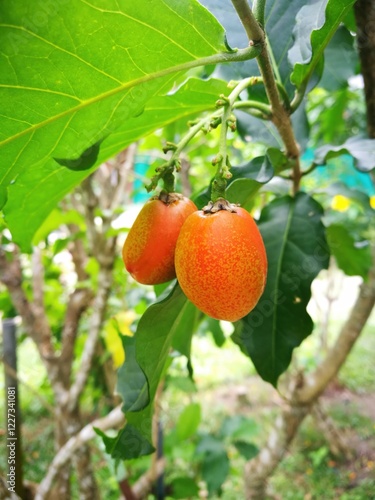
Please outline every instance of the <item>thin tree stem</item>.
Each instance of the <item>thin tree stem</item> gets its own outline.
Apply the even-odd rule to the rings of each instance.
[[[264,32],[258,23],[246,0],[231,0],[243,25],[251,43],[254,41],[262,47],[261,51],[257,58],[258,65],[264,82],[265,88],[272,110],[273,121],[284,143],[288,157],[294,159],[293,166],[293,194],[298,193],[301,177],[299,155],[299,148],[295,138],[289,115],[281,101],[272,66],[267,48]]]

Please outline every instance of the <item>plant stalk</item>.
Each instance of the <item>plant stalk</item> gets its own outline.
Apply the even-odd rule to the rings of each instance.
[[[266,43],[265,33],[259,25],[246,0],[231,0],[234,6],[247,34],[251,44],[255,42],[261,46],[261,51],[257,58],[258,65],[264,82],[266,93],[272,109],[272,120],[278,131],[282,139],[286,149],[287,156],[295,160],[293,167],[293,193],[296,194],[299,190],[301,175],[299,157],[300,153],[298,145],[296,141],[293,129],[291,124],[290,117],[281,100],[272,67]]]

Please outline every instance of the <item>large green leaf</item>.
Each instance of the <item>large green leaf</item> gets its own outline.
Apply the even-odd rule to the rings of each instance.
[[[368,277],[369,270],[372,262],[370,245],[365,242],[365,246],[358,246],[348,230],[345,226],[338,224],[332,224],[327,229],[327,239],[331,252],[334,256],[339,267],[341,269],[349,276],[361,276],[365,281]]]
[[[266,288],[256,308],[237,324],[233,339],[252,360],[261,377],[276,386],[278,378],[287,368],[290,362],[293,350],[312,332],[313,324],[306,308],[311,296],[310,284],[320,271],[328,266],[329,255],[324,228],[321,222],[323,211],[320,205],[306,194],[300,193],[294,198],[287,196],[276,199],[263,209],[259,222],[259,227],[266,247],[268,262],[268,272]]]
[[[341,22],[348,13],[356,0],[317,0],[314,2],[303,6],[297,15],[296,24],[294,30],[295,43],[288,53],[288,57],[290,62],[294,67],[291,77],[292,83],[299,87],[305,84],[310,79],[321,60],[325,48],[328,44]]]
[[[147,102],[144,112],[139,116],[127,119],[111,134],[102,143],[94,166],[98,165],[128,145],[158,128],[178,119],[212,108],[219,94],[227,91],[226,82],[214,79],[207,81],[191,78],[174,94],[170,95],[153,97]],[[45,216],[56,205],[56,197],[46,198],[46,193],[51,194],[56,192],[59,198],[63,188],[67,193],[78,182],[87,176],[87,172],[76,169],[75,171],[58,165],[53,161],[43,166],[43,171],[52,173],[42,178],[32,169],[23,170],[19,175],[15,184],[9,186],[9,199],[4,211],[15,240],[25,248],[33,233]],[[59,182],[57,184],[55,175],[57,174]]]
[[[177,75],[207,58],[226,50],[223,29],[211,14],[195,0],[140,0],[136,2],[91,0],[65,0],[51,5],[39,0],[33,2],[4,0],[0,5],[0,43],[2,48],[0,60],[0,198],[5,201],[7,187],[9,200],[5,209],[6,218],[17,242],[26,247],[38,226],[59,199],[81,181],[99,163],[145,133],[145,123],[150,131],[164,124],[165,117],[158,122],[156,110],[138,128],[133,119],[141,114],[147,101],[153,96],[165,94],[173,85]],[[187,114],[187,100],[181,117]]]
[[[124,365],[119,371],[119,378],[118,385],[125,403],[127,425],[113,438],[106,437],[105,443],[108,451],[115,458],[128,459],[153,452],[151,441],[152,415],[152,406],[157,388],[168,361],[168,356],[174,336],[178,334],[180,328],[186,331],[185,323],[190,321],[185,314],[191,304],[176,283],[171,290],[171,286],[159,297],[158,301],[149,307],[140,320],[135,335],[135,352],[131,340],[126,342],[126,356]],[[136,374],[136,379],[133,383],[127,378]],[[192,314],[197,310],[193,307]]]
[[[347,154],[353,156],[354,164],[360,171],[367,172],[375,168],[375,139],[368,139],[356,136],[347,140],[344,144],[337,146],[329,144],[321,147],[316,150],[314,156],[314,162],[318,165],[323,165],[328,159]]]

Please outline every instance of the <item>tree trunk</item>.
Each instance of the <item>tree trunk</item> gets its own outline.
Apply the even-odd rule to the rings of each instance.
[[[74,469],[77,475],[81,500],[95,500],[100,499],[98,489],[92,469],[90,449],[85,443],[76,452],[73,458]],[[56,440],[56,453],[65,445],[70,438],[78,433],[82,428],[82,420],[76,407],[72,412],[63,407],[56,411],[57,420],[55,442]],[[59,471],[57,478],[57,486],[53,490],[49,498],[53,499],[64,500],[71,498],[70,476],[71,474],[71,463],[67,462]]]
[[[375,0],[358,0],[355,5],[355,14],[357,25],[358,49],[364,81],[364,85],[367,113],[368,133],[370,137],[375,138]]]

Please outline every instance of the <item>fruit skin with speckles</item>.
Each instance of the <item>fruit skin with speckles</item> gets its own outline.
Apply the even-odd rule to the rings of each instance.
[[[251,215],[244,209],[236,207],[232,211],[220,209],[214,213],[196,212],[189,216],[182,227],[176,246],[175,262],[177,277],[181,287],[187,297],[202,311],[213,318],[235,322],[248,314],[255,306],[263,292],[265,286],[267,273],[267,259],[262,237]]]
[[[130,230],[123,246],[122,255],[126,269],[138,283],[153,285],[166,282],[176,277],[174,262],[175,247],[180,230],[187,217],[198,209],[191,200],[177,193],[161,193],[160,197],[155,197],[146,202]]]

